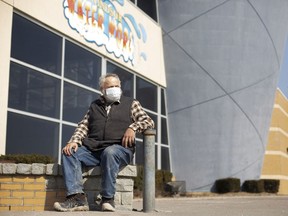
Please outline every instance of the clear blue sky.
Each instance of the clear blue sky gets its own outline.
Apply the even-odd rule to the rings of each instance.
[[[278,86],[285,95],[287,99],[288,97],[288,37],[287,39],[285,49],[285,55],[284,53],[283,63],[281,67],[280,78],[279,76]]]

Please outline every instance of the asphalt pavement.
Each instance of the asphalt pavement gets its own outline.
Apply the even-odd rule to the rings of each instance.
[[[155,200],[155,210],[147,213],[142,211],[143,205],[143,199],[135,199],[133,202],[133,211],[99,212],[101,211],[75,212],[36,211],[8,212],[0,212],[0,216],[74,216],[98,216],[96,215],[115,216],[156,216],[206,216],[288,216],[288,196],[272,195],[264,195],[259,196],[235,196],[189,197],[159,198]]]

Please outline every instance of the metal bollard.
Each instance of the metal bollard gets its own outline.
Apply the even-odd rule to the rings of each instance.
[[[143,212],[150,212],[155,210],[155,140],[156,130],[152,129],[148,129],[143,132],[143,146],[144,152],[143,150],[144,156],[144,178],[143,203]]]

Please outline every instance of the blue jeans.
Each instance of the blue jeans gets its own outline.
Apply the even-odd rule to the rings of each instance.
[[[101,166],[101,177],[102,175],[101,186],[102,190],[100,193],[103,197],[110,198],[114,196],[116,190],[115,187],[116,180],[119,170],[123,167],[129,164],[132,160],[133,156],[133,152],[129,149],[117,144],[114,144],[102,150],[97,151],[93,152],[88,149],[84,146],[79,147],[77,151],[70,156],[63,154],[62,157],[62,161],[63,175],[67,191],[67,196],[78,193],[84,193],[83,189],[82,176],[82,165],[87,166]]]

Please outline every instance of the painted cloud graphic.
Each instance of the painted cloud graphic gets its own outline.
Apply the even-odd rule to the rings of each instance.
[[[146,31],[142,24],[137,24],[133,16],[127,13],[123,16],[118,13],[115,6],[111,0],[64,0],[63,4],[64,10],[64,14],[70,27],[78,32],[88,42],[94,43],[98,46],[104,46],[109,53],[113,53],[118,58],[122,57],[125,62],[131,62],[134,66],[136,51],[140,51],[135,40],[142,41],[142,43],[146,43],[147,39]],[[113,0],[121,6],[125,5],[123,0]],[[145,60],[148,58],[143,52],[138,56]]]

